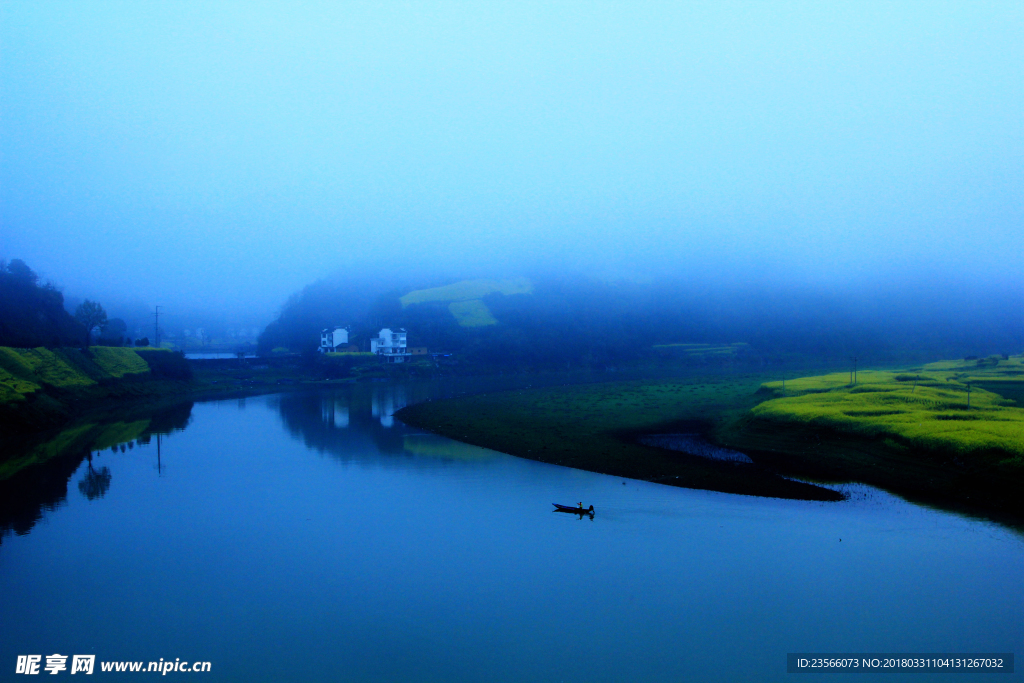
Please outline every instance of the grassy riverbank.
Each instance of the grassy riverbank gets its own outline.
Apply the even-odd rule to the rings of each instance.
[[[848,372],[801,379],[763,384],[758,393],[764,400],[739,420],[722,424],[715,434],[717,441],[750,454],[755,460],[786,474],[836,481],[860,481],[881,487],[919,502],[1014,520],[1024,519],[1024,406],[1020,403],[1024,386],[1024,364],[1021,357],[992,359],[938,362],[897,372],[860,372],[854,385]]]
[[[47,349],[43,348],[23,349],[0,347],[0,423],[5,435],[43,431],[65,422],[76,414],[104,403],[132,401],[188,391],[191,371],[186,361],[179,355],[160,349],[109,347]]]
[[[407,423],[462,441],[530,459],[624,477],[649,480],[677,486],[774,497],[836,501],[840,496],[831,490],[782,478],[762,468],[732,464],[642,445],[635,438],[646,432],[673,432],[706,430],[725,416],[737,416],[757,403],[753,395],[765,378],[759,374],[723,378],[703,378],[658,382],[641,381],[559,387],[481,395],[419,404],[400,410],[395,416]]]
[[[248,395],[362,380],[407,378],[430,376],[438,372],[432,362],[423,360],[394,365],[382,363],[379,357],[369,354],[329,354],[309,359],[297,356],[247,359],[187,360],[179,353],[162,349],[93,346],[88,349],[68,348],[39,348],[27,349],[0,347],[0,448],[14,439],[48,432],[88,418],[95,412],[126,409],[136,405],[205,398]]]
[[[0,347],[0,446],[49,433],[112,411],[124,412],[135,407],[183,401],[208,395],[249,394],[280,390],[282,384],[298,384],[305,379],[292,367],[253,367],[234,361],[222,367],[196,368],[180,354],[161,349],[93,346],[89,348],[23,349]]]
[[[969,459],[994,458],[992,464],[1018,471],[1024,468],[1024,407],[997,392],[1016,397],[1024,387],[1024,365],[1019,358],[995,359],[978,362],[942,362],[900,372],[858,372],[856,384],[850,384],[846,373],[804,378],[790,382],[784,391],[780,382],[769,382],[762,388],[774,397],[752,409],[753,418],[781,425],[791,424],[810,425],[860,436],[889,439],[893,444],[910,449],[944,451]]]
[[[160,349],[93,346],[86,350],[74,348],[44,349],[18,349],[0,346],[0,482],[36,465],[70,454],[79,457],[84,453],[138,440],[185,423],[193,400],[280,391],[289,387],[278,384],[299,385],[293,367],[263,367],[254,369],[236,361],[219,366],[204,367],[185,360],[180,354]]]
[[[1011,400],[1024,389],[1024,365],[1018,357],[935,363],[903,371],[860,371],[854,386],[848,373],[801,378],[782,382],[754,374],[656,382],[646,381],[594,384],[491,394],[415,405],[397,413],[403,421],[453,438],[522,457],[589,470],[695,488],[778,497],[829,499],[822,488],[788,481],[776,475],[834,483],[861,481],[921,502],[1017,522],[1024,518],[1024,407]],[[755,467],[718,462],[636,443],[642,433],[700,432],[719,445],[743,451],[755,462]],[[966,407],[969,381],[971,405]]]

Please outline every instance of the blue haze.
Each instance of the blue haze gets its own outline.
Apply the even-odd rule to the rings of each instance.
[[[547,267],[634,279],[671,273],[746,282],[762,287],[798,283],[844,290],[876,282],[1020,287],[1024,83],[1024,6],[1019,3],[373,3],[83,2],[4,2],[0,7],[0,258],[21,258],[75,295],[185,310],[244,311],[265,322],[292,290],[339,270],[423,267],[459,276]]]

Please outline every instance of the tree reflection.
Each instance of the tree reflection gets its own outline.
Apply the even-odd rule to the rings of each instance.
[[[69,480],[78,468],[84,455],[80,453],[68,453],[53,458],[42,465],[28,468],[5,480],[0,480],[0,542],[10,531],[20,536],[28,534],[45,512],[56,510],[66,499]]]
[[[103,497],[110,486],[112,476],[108,467],[104,466],[97,470],[93,468],[92,461],[92,453],[87,454],[88,465],[86,475],[78,484],[79,491],[88,499],[93,500]]]
[[[18,535],[28,534],[45,513],[54,511],[66,502],[70,482],[84,461],[88,461],[83,477],[78,483],[79,492],[91,501],[103,497],[110,487],[112,475],[109,467],[94,467],[92,459],[108,448],[115,453],[149,445],[152,437],[185,429],[191,420],[192,401],[159,409],[145,408],[119,413],[114,420],[99,423],[89,422],[68,425],[61,432],[15,444],[4,443],[0,453],[0,460],[10,474],[0,480],[0,543],[10,531]]]

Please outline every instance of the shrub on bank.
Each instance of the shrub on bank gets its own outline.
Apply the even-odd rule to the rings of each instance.
[[[166,350],[151,349],[136,349],[135,351],[148,365],[153,377],[159,379],[188,380],[192,378],[192,370],[183,353]]]

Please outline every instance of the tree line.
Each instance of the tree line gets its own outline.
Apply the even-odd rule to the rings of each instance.
[[[658,357],[655,344],[747,342],[754,357],[771,363],[791,354],[834,361],[856,355],[867,361],[914,361],[977,354],[1018,352],[1024,335],[1020,317],[1008,313],[1020,309],[1020,292],[991,290],[937,298],[926,285],[897,299],[880,286],[873,291],[863,287],[837,292],[807,285],[754,286],[722,282],[664,281],[641,284],[625,282],[613,283],[578,275],[534,276],[534,293],[512,295],[492,294],[482,299],[500,324],[475,328],[460,327],[443,302],[416,304],[403,309],[398,298],[409,291],[447,283],[384,283],[375,290],[365,280],[319,281],[294,294],[259,339],[259,352],[265,354],[278,347],[311,353],[318,347],[320,330],[338,325],[351,325],[353,342],[368,349],[369,339],[382,327],[406,327],[410,345],[460,354],[468,360],[516,369],[616,366]]]
[[[51,282],[41,282],[39,277],[22,259],[13,259],[9,262],[0,260],[0,345],[19,348],[85,346],[93,344],[120,346],[130,342],[125,321],[118,318],[109,319],[101,304],[87,299],[80,304],[73,315],[65,309],[63,293]],[[134,341],[139,346],[148,346],[148,337]]]

